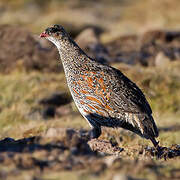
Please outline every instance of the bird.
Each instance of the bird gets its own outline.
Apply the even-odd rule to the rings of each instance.
[[[144,138],[150,140],[157,150],[159,147],[159,143],[156,139],[158,136],[158,129],[152,115],[152,110],[145,96],[140,88],[119,70],[106,64],[103,64],[88,56],[76,43],[70,36],[62,26],[56,24],[45,29],[45,31],[40,34],[40,37],[48,40],[54,44],[57,48],[63,65],[67,83],[73,99],[80,113],[87,121],[91,127],[90,134],[90,138],[93,139],[98,138],[101,134],[102,127],[121,128],[131,131]]]

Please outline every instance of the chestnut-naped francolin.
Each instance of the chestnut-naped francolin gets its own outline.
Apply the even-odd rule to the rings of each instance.
[[[75,103],[81,114],[88,122],[91,127],[90,136],[92,138],[98,138],[101,134],[101,127],[123,128],[131,131],[147,139],[150,139],[155,147],[159,147],[155,137],[158,137],[158,130],[154,121],[151,108],[141,90],[119,70],[107,65],[102,64],[91,58],[74,42],[61,25],[55,25],[48,28],[39,36],[45,38],[55,44],[59,52],[64,69],[67,82],[69,88]]]

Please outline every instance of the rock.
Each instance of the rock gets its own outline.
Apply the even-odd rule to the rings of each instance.
[[[170,59],[168,60],[170,61],[179,59],[180,55],[180,47],[179,49],[180,43],[180,32],[168,31],[158,30],[154,30],[152,31],[148,31],[146,32],[141,36],[139,41],[140,51],[149,55],[146,59],[148,65],[155,65],[159,63],[160,62],[155,62],[157,57],[158,56],[159,56],[158,59],[161,59],[162,54],[160,55],[157,54],[162,53],[166,56],[166,60]],[[162,64],[161,62],[159,65]],[[162,60],[157,60],[160,61]]]
[[[136,35],[125,35],[127,36],[122,36],[104,45],[107,47],[107,48],[111,58],[111,62],[121,62],[127,64],[133,65],[138,63],[140,58],[139,59],[140,53],[138,52],[138,48],[137,44],[138,40],[138,36]]]
[[[148,31],[141,35],[130,35],[122,36],[114,40],[115,41],[110,42],[105,45],[108,49],[109,54],[110,58],[111,56],[112,62],[120,62],[132,65],[139,64],[143,65],[144,66],[154,66],[155,64],[155,59],[158,54],[158,53],[162,52],[170,61],[173,60],[179,60],[180,58],[180,32],[166,31],[158,30],[154,30],[152,31]]]
[[[176,41],[180,41],[180,32],[176,31],[172,31],[156,30],[151,30],[146,32],[141,36],[140,41],[141,45],[149,44],[160,43],[170,43],[174,41],[174,40]]]
[[[88,56],[95,59],[99,62],[107,64],[110,60],[109,54],[108,51],[105,46],[102,45],[99,39],[99,34],[96,29],[91,27],[84,30],[75,38],[76,43],[86,52]]]
[[[170,60],[166,55],[165,56],[163,52],[159,52],[155,58],[155,66],[162,67],[166,66],[170,61]]]
[[[87,48],[89,44],[98,44],[99,42],[99,37],[94,28],[88,28],[84,30],[75,38],[76,43],[78,44],[80,48],[85,49]]]
[[[62,133],[62,129],[60,129],[60,131],[59,131],[59,129],[56,128],[49,128],[44,136],[48,138],[52,138],[58,136],[59,132],[61,132]],[[63,130],[65,130],[63,129]],[[64,132],[64,131],[63,131]],[[62,135],[62,134],[61,134]]]
[[[128,177],[128,176],[124,174],[118,173],[119,174],[115,174],[112,179],[113,180],[132,180],[132,179]]]

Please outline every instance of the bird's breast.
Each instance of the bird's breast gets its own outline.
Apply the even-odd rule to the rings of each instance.
[[[113,109],[110,104],[110,92],[107,86],[106,85],[105,81],[103,78],[103,76],[100,76],[94,72],[86,72],[84,73],[79,75],[74,78],[69,79],[70,86],[69,87],[74,100],[78,108],[81,108],[81,113],[83,108],[85,114],[86,113],[97,113],[103,116],[107,116],[109,111],[112,111]]]

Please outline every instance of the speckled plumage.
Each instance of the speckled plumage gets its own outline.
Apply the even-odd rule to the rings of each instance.
[[[144,95],[141,90],[120,71],[110,66],[101,64],[92,59],[87,56],[69,36],[66,32],[63,27],[58,25],[54,25],[53,27],[47,28],[41,37],[44,37],[54,43],[57,47],[63,64],[68,85],[74,101],[83,117],[87,120],[92,128],[92,138],[98,138],[101,133],[101,126],[114,127],[121,127],[134,132],[141,136],[151,140],[155,146],[158,144],[155,139],[158,135],[158,130],[153,119],[152,115],[152,111]]]

